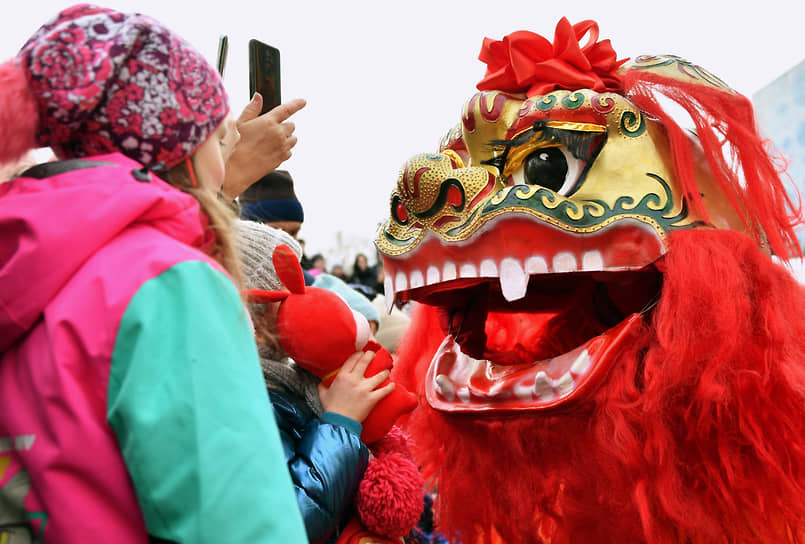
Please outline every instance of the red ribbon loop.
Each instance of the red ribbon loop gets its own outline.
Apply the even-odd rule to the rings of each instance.
[[[486,75],[477,85],[478,90],[498,90],[511,93],[524,93],[528,96],[544,95],[556,89],[576,90],[586,88],[599,92],[611,91],[618,92],[622,90],[621,79],[616,70],[629,59],[618,60],[609,40],[598,41],[599,31],[596,21],[586,20],[572,26],[565,17],[557,23],[553,44],[541,35],[528,31],[515,31],[499,41],[485,38],[478,58],[487,65]],[[587,42],[582,46],[580,41],[588,34]]]

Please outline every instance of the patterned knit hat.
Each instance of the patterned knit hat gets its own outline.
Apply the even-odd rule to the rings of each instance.
[[[236,220],[234,225],[237,241],[243,278],[243,286],[247,289],[281,290],[285,289],[274,270],[272,259],[274,248],[282,243],[289,246],[300,259],[302,252],[301,247],[297,241],[284,231],[255,221]]]
[[[208,138],[228,114],[228,101],[218,74],[192,46],[155,20],[141,14],[126,14],[93,5],[76,5],[61,12],[55,19],[41,27],[26,43],[14,61],[0,66],[0,85],[14,83],[4,93],[18,95],[0,97],[4,109],[18,101],[27,106],[33,101],[32,116],[39,123],[27,121],[34,134],[18,134],[28,145],[49,146],[59,158],[76,158],[119,151],[147,166],[163,162],[168,168],[178,164]],[[20,150],[6,148],[0,154],[0,161],[12,159]],[[19,96],[22,90],[15,70],[24,78],[30,98]],[[0,117],[2,123],[10,113],[3,113]]]

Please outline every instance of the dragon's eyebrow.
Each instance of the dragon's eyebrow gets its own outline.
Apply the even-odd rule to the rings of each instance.
[[[565,145],[572,154],[579,159],[585,161],[591,160],[600,146],[601,139],[606,137],[606,127],[602,125],[559,121],[535,121],[532,126],[509,139],[493,140],[489,142],[489,146],[499,150],[492,159],[483,162],[498,168],[502,172],[511,150],[522,146],[528,143],[559,143]]]

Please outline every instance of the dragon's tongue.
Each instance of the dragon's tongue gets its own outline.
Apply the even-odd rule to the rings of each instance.
[[[475,359],[487,359],[500,364],[518,364],[547,359],[568,351],[606,329],[596,318],[589,302],[592,298],[587,287],[581,286],[572,293],[530,293],[527,298],[518,304],[505,306],[498,310],[490,310],[488,285],[479,285],[473,289],[470,304],[463,308],[442,311],[442,326],[445,332],[454,334],[462,352]]]
[[[561,313],[548,312],[550,313],[532,314],[506,313],[490,315],[486,323],[486,342],[483,352],[478,356],[465,352],[472,357],[494,361],[498,364],[517,364],[547,359],[575,348],[577,343],[562,342],[560,325],[564,320]]]
[[[442,329],[446,334],[454,336],[462,352],[475,358],[483,358],[486,342],[486,326],[488,315],[488,287],[485,283],[469,289],[469,296],[464,300],[469,300],[469,305],[457,308],[439,308],[440,322]]]

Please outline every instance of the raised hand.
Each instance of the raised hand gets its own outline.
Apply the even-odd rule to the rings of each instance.
[[[226,173],[223,185],[224,197],[233,200],[259,179],[276,168],[291,156],[291,151],[297,142],[294,123],[287,119],[304,107],[307,102],[303,99],[295,99],[277,106],[263,115],[259,115],[263,100],[259,93],[255,93],[250,103],[246,105],[237,121],[237,126],[240,133],[240,140],[226,164]]]
[[[367,367],[376,354],[370,351],[365,352],[360,351],[353,354],[346,360],[329,388],[321,384],[319,386],[319,395],[324,410],[340,414],[353,419],[359,422],[363,422],[378,402],[389,395],[394,389],[395,385],[392,381],[382,387],[377,387],[389,377],[389,370],[384,370],[368,378],[364,377]]]

